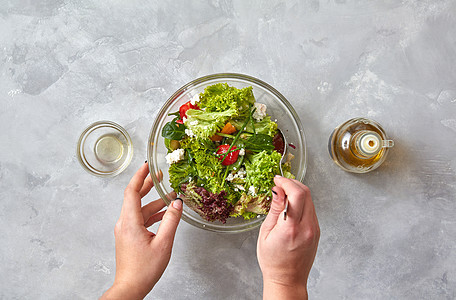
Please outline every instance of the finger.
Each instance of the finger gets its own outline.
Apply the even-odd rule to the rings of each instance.
[[[144,223],[147,221],[150,216],[156,213],[164,207],[166,206],[166,204],[162,198],[160,198],[143,206],[141,210],[142,211]],[[173,191],[171,193],[167,194],[167,199],[172,198],[170,199],[176,198],[177,194]]]
[[[148,194],[154,185],[153,181],[150,175],[150,173],[144,182],[144,183],[140,191],[141,198]],[[156,176],[159,182],[163,179],[163,173],[160,169],[156,174]]]
[[[304,207],[302,219],[304,221],[309,220],[307,221],[311,221],[311,220],[315,222],[315,220],[316,220],[318,224],[315,207],[312,198],[310,190],[307,186],[303,186],[303,190],[305,191],[304,202]]]
[[[272,199],[271,206],[269,212],[260,228],[260,235],[266,238],[269,233],[276,225],[280,215],[284,209],[285,205],[285,198],[286,196],[284,191],[282,188],[275,186],[272,190]]]
[[[142,198],[149,193],[152,188],[154,185],[154,184],[151,177],[150,178],[150,174],[145,180],[143,185],[139,193],[140,193],[140,197]]]
[[[166,206],[166,203],[161,198],[146,204],[148,205],[143,206],[141,210],[143,217],[144,223],[146,223],[149,218],[153,215],[160,211],[162,208]]]
[[[124,192],[124,200],[121,213],[122,217],[131,217],[138,218],[138,221],[141,217],[141,198],[139,193],[144,183],[144,181],[148,174],[148,165],[145,163],[135,174],[130,181]]]
[[[166,211],[161,211],[149,217],[150,218],[146,221],[144,226],[147,228],[159,221],[162,220],[163,216],[164,215]]]
[[[131,179],[127,187],[127,188],[132,190],[138,193],[144,184],[144,182],[146,178],[149,173],[148,164],[144,163]]]
[[[161,242],[166,244],[170,247],[172,247],[173,242],[176,230],[180,220],[182,213],[183,203],[180,198],[176,198],[168,207],[157,232],[157,239],[161,240]]]
[[[274,181],[277,186],[283,189],[288,199],[289,205],[288,203],[287,222],[289,218],[294,222],[299,223],[302,217],[303,213],[305,199],[303,199],[305,195],[305,191],[303,189],[304,185],[301,183],[297,183],[290,179],[283,177],[279,176],[275,176]]]
[[[309,188],[301,182],[295,179],[290,179],[294,182],[303,190],[304,194],[305,194],[303,198],[304,200],[304,205],[302,219],[306,218],[307,219],[312,220],[316,220],[318,224],[318,221],[316,215],[315,207],[311,196],[311,192]]]

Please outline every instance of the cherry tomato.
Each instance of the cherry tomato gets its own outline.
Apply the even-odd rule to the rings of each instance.
[[[187,117],[186,112],[190,109],[200,109],[197,105],[193,105],[189,100],[188,102],[182,105],[179,109],[180,119],[182,120],[185,116],[185,118]]]
[[[234,146],[230,149],[234,152],[230,152],[222,162],[222,165],[226,165],[224,166],[230,165],[236,162],[239,154],[240,150],[233,151],[234,150],[236,149],[236,146]],[[217,154],[221,154],[222,155],[217,158],[220,160],[222,160],[224,156],[225,153],[228,152],[230,145],[226,144],[222,145],[220,145],[217,149]]]

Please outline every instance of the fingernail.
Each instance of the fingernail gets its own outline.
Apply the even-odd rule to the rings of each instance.
[[[278,195],[276,194],[278,193],[273,190],[271,190],[274,195]]]
[[[144,162],[147,163],[147,160]]]
[[[281,178],[282,176],[278,174],[274,176],[277,178]]]
[[[182,199],[178,197],[179,198],[176,198],[173,202],[173,206],[174,208],[179,210],[182,209],[183,201]]]

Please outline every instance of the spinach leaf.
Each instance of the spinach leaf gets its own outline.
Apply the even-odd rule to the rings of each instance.
[[[181,140],[185,134],[185,126],[182,124],[177,124],[176,122],[178,118],[174,118],[173,120],[165,124],[165,125],[162,130],[162,136],[170,140]]]
[[[171,149],[170,144],[171,140],[167,138],[165,138],[164,141],[165,146],[168,150],[168,153],[170,153],[174,151]]]
[[[266,151],[270,151],[274,149],[272,137],[268,135],[264,134],[257,134],[252,136],[247,140],[245,142],[246,150],[249,150],[255,152],[266,150]]]

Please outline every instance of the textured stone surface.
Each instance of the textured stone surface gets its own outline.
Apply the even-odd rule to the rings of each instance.
[[[113,281],[115,270],[113,228],[120,211],[124,187],[145,158],[148,134],[158,109],[176,89],[196,77],[217,72],[238,72],[255,76],[271,84],[286,96],[297,110],[306,129],[309,162],[305,182],[312,190],[322,232],[318,253],[309,281],[309,294],[314,299],[454,299],[456,295],[456,67],[456,2],[451,0],[399,1],[317,1],[132,1],[2,0],[0,4],[0,272],[0,299],[92,299],[101,295]],[[154,299],[256,299],[261,297],[261,275],[255,255],[257,231],[236,235],[224,235],[206,232],[181,222],[177,235],[172,260],[162,279],[149,296]],[[372,173],[360,175],[346,173],[333,164],[327,153],[327,139],[333,127],[354,116],[370,117],[380,122],[397,144],[384,165]],[[100,179],[87,174],[79,165],[75,156],[75,146],[79,133],[89,124],[102,118],[121,123],[131,135],[135,149],[134,159],[127,171],[112,179]],[[157,198],[153,191],[147,200]]]

